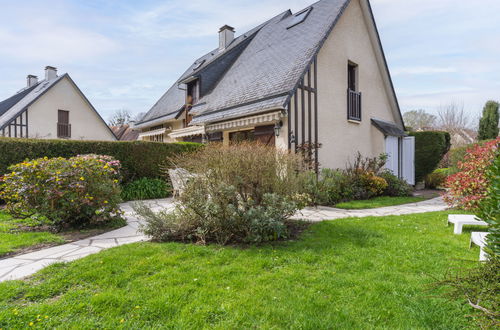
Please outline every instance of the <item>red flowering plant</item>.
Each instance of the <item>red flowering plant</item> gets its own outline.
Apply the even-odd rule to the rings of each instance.
[[[447,177],[445,185],[448,189],[444,196],[444,200],[451,206],[461,208],[465,210],[476,210],[479,206],[480,202],[487,197],[487,190],[490,184],[490,180],[487,175],[487,170],[492,164],[500,143],[500,138],[483,143],[474,145],[468,149],[462,162],[458,162],[458,172],[448,177]]]
[[[0,183],[0,198],[6,202],[6,210],[17,217],[26,217],[35,214],[46,216],[56,227],[81,226],[110,220],[116,216],[120,215],[118,204],[120,200],[120,162],[108,156],[94,155],[80,155],[69,159],[61,158],[41,158],[16,164],[9,167],[10,173],[5,175]]]

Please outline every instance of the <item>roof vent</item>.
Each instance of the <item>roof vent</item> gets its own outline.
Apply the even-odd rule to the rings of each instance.
[[[51,80],[57,78],[57,68],[56,68],[52,66],[46,66],[45,69],[45,80]]]
[[[219,29],[219,50],[223,50],[234,40],[234,36],[235,32],[234,28],[228,25],[225,25]]]
[[[27,78],[27,86],[28,88],[36,85],[37,83],[38,85],[38,77],[34,75],[28,75]]]

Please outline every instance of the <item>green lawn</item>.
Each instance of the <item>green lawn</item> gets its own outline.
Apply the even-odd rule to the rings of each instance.
[[[6,213],[0,211],[0,257],[8,253],[13,252],[18,249],[48,243],[63,243],[64,239],[55,234],[48,232],[26,231],[21,231],[17,230],[18,226],[21,224],[19,220],[14,219]]]
[[[423,197],[416,197],[412,196],[404,197],[397,197],[381,196],[366,200],[357,200],[346,202],[340,203],[335,205],[336,208],[349,209],[367,209],[406,204],[410,203],[421,202],[427,199]]]
[[[50,266],[29,280],[0,283],[0,328],[22,328],[32,323],[42,328],[70,328],[77,329],[110,328],[269,328],[321,329],[328,328],[404,328],[455,329],[472,326],[466,316],[472,311],[463,304],[439,298],[440,290],[431,289],[436,278],[441,278],[450,268],[477,266],[478,250],[468,248],[469,234],[453,235],[451,227],[445,227],[446,211],[412,215],[345,219],[314,224],[297,241],[268,244],[256,247],[236,247],[204,246],[176,243],[138,243],[112,249],[69,263]]]

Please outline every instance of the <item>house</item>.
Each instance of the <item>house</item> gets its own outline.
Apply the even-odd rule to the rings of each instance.
[[[133,141],[137,140],[139,135],[139,131],[138,131],[133,128],[128,124],[123,124],[125,125],[115,126],[110,126],[110,127],[117,139],[117,140],[122,141]]]
[[[413,184],[414,139],[407,136],[370,5],[369,0],[322,0],[298,12],[285,11],[235,38],[235,29],[225,24],[219,31],[219,46],[196,60],[153,106],[135,127],[141,131],[138,139],[154,141],[218,141],[225,144],[243,140],[255,140],[294,152],[305,145],[314,146],[314,157],[322,167],[343,168],[359,152],[365,156],[376,156],[382,153],[389,154],[388,169]]]
[[[116,140],[113,133],[99,114],[75,83],[67,73],[58,76],[56,67],[48,66],[45,69],[45,79],[40,81],[33,75],[27,75],[27,86],[15,94],[0,103],[0,136],[17,138],[66,139],[89,140]]]

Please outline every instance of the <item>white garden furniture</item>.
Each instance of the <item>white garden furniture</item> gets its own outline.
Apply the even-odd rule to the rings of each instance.
[[[173,192],[173,196],[176,197],[183,193],[189,180],[190,179],[194,177],[195,175],[182,168],[177,168],[173,169],[169,169],[168,171],[170,179],[172,184]]]
[[[483,250],[486,245],[486,238],[488,234],[487,232],[472,232],[471,235],[470,243],[469,248],[471,248],[473,243],[480,247],[480,251],[479,260],[483,261],[487,260],[487,253]]]
[[[450,214],[452,215],[448,215],[448,224],[453,222],[454,226],[454,234],[461,234],[463,226],[467,225],[488,226],[488,224],[480,219],[473,215],[464,215]]]

